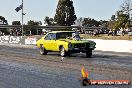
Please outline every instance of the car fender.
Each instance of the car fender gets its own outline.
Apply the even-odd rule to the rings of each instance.
[[[60,46],[58,47],[63,46],[67,52],[68,50],[68,42],[67,41],[57,40],[58,46]]]

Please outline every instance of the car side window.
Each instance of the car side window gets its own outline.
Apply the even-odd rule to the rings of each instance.
[[[55,33],[51,33],[49,34],[45,37],[45,41],[46,40],[56,39],[56,34]]]
[[[47,34],[49,35],[46,35],[44,39],[46,40],[50,40],[51,38],[51,34]]]
[[[51,37],[54,41],[56,38],[56,34],[54,32],[51,36]]]

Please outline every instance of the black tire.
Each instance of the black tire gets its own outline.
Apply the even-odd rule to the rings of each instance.
[[[91,85],[90,79],[85,78],[84,80],[83,78],[82,85],[83,86]]]
[[[40,54],[43,55],[47,55],[48,52],[47,51],[44,47],[45,46],[41,45],[40,46],[39,50],[40,48]]]
[[[92,55],[92,49],[88,48],[87,50],[86,48],[86,53],[87,57],[91,57]]]
[[[62,46],[60,49],[60,54],[63,58],[64,57],[68,54],[67,53],[64,47]]]

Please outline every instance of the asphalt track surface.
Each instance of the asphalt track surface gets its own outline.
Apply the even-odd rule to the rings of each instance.
[[[78,80],[81,76],[81,69],[84,65],[85,69],[89,72],[89,78],[92,79],[124,79],[131,80],[132,82],[132,56],[131,54],[117,53],[108,52],[94,51],[93,54],[92,58],[86,58],[86,55],[81,53],[82,54],[74,54],[70,57],[67,57],[63,58],[58,54],[60,53],[48,53],[48,55],[44,56],[43,56],[39,54],[39,49],[35,46],[21,45],[16,45],[0,44],[0,88],[132,88],[132,86],[130,85],[90,85],[85,87],[81,86],[81,81]]]

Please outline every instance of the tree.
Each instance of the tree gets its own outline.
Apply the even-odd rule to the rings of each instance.
[[[108,27],[114,29],[122,28],[126,28],[131,27],[131,15],[132,7],[131,0],[125,0],[120,7],[121,7],[121,10],[117,11],[115,15],[112,15],[111,19],[108,23]]]
[[[114,29],[115,21],[111,20],[107,22],[107,27],[108,29],[112,29],[113,30]]]
[[[130,13],[132,10],[131,0],[125,0],[125,1],[121,6],[121,10],[125,13],[129,15],[130,15]]]
[[[47,15],[44,19],[44,23],[48,25],[49,26],[50,26],[53,25],[51,26],[55,25],[54,20],[53,18],[49,18]]]
[[[121,11],[117,11],[117,17],[115,22],[114,29],[121,28],[129,27],[129,25],[127,25],[129,20],[129,15],[127,14],[125,14]]]
[[[13,20],[12,25],[21,25],[21,22],[19,21],[14,21]]]
[[[37,29],[33,27],[35,26],[39,26],[43,24],[42,23],[41,21],[37,21],[31,20],[27,22],[28,27],[27,25],[26,29],[24,26],[24,30],[26,33],[27,30],[32,32],[32,35],[36,35],[37,33]]]
[[[27,22],[27,25],[34,26],[42,25],[41,21],[37,21],[31,20]]]
[[[6,19],[4,18],[6,17],[0,16],[0,24],[3,25],[8,25],[8,23]]]
[[[0,25],[8,25],[8,23],[6,19],[4,18],[6,17],[0,16]],[[0,28],[0,31],[4,33],[5,34],[9,34],[9,29],[5,28]]]
[[[83,20],[85,20],[81,17],[77,19],[75,23],[77,26],[82,26]]]
[[[115,19],[115,15],[112,15],[111,17],[111,21],[114,21]]]
[[[130,27],[129,20],[129,14],[125,13],[123,12],[125,11],[120,10],[116,12],[116,15],[112,15],[111,19],[108,23],[107,21],[107,25],[109,29],[113,29],[126,28]]]
[[[99,27],[99,22],[93,19],[88,17],[89,18],[84,18],[84,20],[82,22],[82,26],[91,27]]]
[[[76,22],[74,22],[77,18],[75,14],[74,8],[73,5],[73,1],[71,0],[59,0],[58,3],[55,16],[54,17],[54,21],[57,22],[57,25],[64,26],[70,26],[74,24]]]
[[[123,13],[128,15],[129,16],[128,23],[129,26],[132,25],[131,22],[132,21],[131,17],[132,13],[131,15],[132,8],[132,4],[131,0],[125,0],[123,4],[121,5],[121,9],[123,12]]]
[[[104,20],[100,20],[99,22],[99,26],[103,28],[107,28],[108,26],[107,22],[108,24],[108,21]]]
[[[17,28],[12,28],[14,29],[10,30],[11,31],[11,35],[12,35],[16,36],[21,35],[22,31],[21,32],[21,28],[17,27],[19,28],[15,27]],[[19,21],[14,21],[13,20],[12,25],[21,25],[21,22]]]

